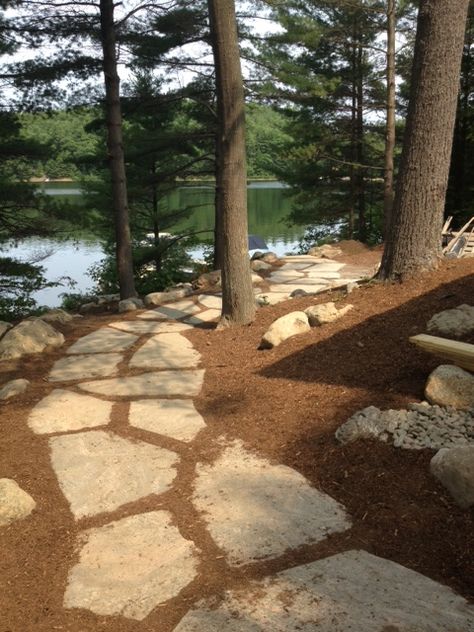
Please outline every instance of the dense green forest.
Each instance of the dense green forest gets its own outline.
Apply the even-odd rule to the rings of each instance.
[[[178,182],[219,176],[216,158],[217,112],[207,2],[182,0],[144,4],[131,2],[117,9],[108,27],[104,20],[104,1],[86,8],[62,3],[6,2],[2,4],[0,43],[3,94],[0,115],[0,246],[33,235],[42,236],[87,229],[100,236],[110,254],[99,276],[99,285],[112,291],[117,283],[113,253],[117,241],[110,157],[110,98],[103,77],[107,41],[112,37],[120,57],[114,60],[124,78],[120,87],[120,130],[127,185],[127,205],[133,244],[133,264],[140,294],[183,279],[178,262],[185,260],[186,246],[213,236],[191,235],[170,247],[169,238],[160,236],[200,210],[191,206],[172,210],[166,200]],[[274,178],[289,185],[294,201],[288,221],[308,227],[307,243],[345,235],[373,244],[382,240],[385,210],[394,192],[387,166],[394,159],[397,172],[407,108],[418,3],[409,1],[355,0],[292,0],[286,3],[267,1],[237,2],[237,20],[245,74],[247,178]],[[474,152],[472,105],[472,48],[473,26],[471,11],[467,24],[446,210],[459,223],[472,214],[472,184],[469,175]],[[17,262],[4,257],[0,261],[0,300],[4,316],[12,315],[32,306],[31,292],[46,282],[35,262]],[[87,193],[81,212],[37,193],[30,183],[34,178],[71,178]],[[396,45],[390,67],[390,27]],[[147,247],[142,246],[146,234],[155,236]],[[389,92],[390,71],[394,90]],[[395,145],[386,143],[392,133]]]

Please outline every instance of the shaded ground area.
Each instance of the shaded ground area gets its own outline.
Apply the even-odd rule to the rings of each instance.
[[[423,398],[423,387],[429,372],[440,363],[408,344],[408,336],[422,331],[433,313],[471,301],[474,284],[474,259],[446,263],[441,269],[403,286],[368,285],[345,298],[341,292],[294,300],[260,310],[254,325],[232,330],[217,331],[207,328],[183,332],[201,354],[206,371],[203,393],[193,401],[208,424],[191,447],[170,438],[160,439],[160,445],[180,455],[179,486],[159,497],[147,497],[92,522],[88,518],[75,522],[51,467],[47,437],[33,435],[26,422],[32,407],[55,387],[44,380],[55,361],[64,356],[65,350],[0,365],[1,381],[24,376],[34,383],[19,400],[3,403],[0,412],[1,476],[14,478],[38,503],[38,509],[29,519],[0,530],[0,574],[4,587],[0,593],[0,632],[98,632],[144,632],[171,631],[197,599],[241,587],[248,581],[351,549],[360,549],[395,561],[455,588],[466,597],[474,599],[473,513],[459,510],[427,470],[432,451],[411,453],[375,442],[360,442],[343,448],[334,441],[334,429],[362,406],[400,407]],[[276,463],[291,466],[346,507],[353,520],[352,529],[330,535],[326,540],[251,566],[231,569],[210,536],[191,501],[196,463],[211,464],[220,451],[213,441],[221,436],[242,440],[245,446]],[[64,610],[62,603],[68,571],[79,559],[74,540],[80,531],[139,512],[161,509],[161,502],[170,508],[182,536],[193,540],[201,551],[200,581],[189,584],[180,595],[139,623],[119,617],[99,617],[85,610]],[[344,319],[295,338],[270,351],[256,351],[261,336],[276,316],[328,300],[356,306]],[[109,429],[121,437],[156,442],[147,430],[127,425],[129,402],[114,402]],[[66,332],[68,344],[119,317],[109,315],[84,319]],[[142,342],[127,349],[118,374],[133,374],[127,364]],[[349,263],[357,264],[357,254],[353,254]]]

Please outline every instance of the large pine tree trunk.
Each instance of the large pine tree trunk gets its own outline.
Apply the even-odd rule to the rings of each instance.
[[[215,65],[218,119],[218,156],[220,172],[217,184],[217,209],[220,221],[218,227],[221,241],[223,305],[221,325],[247,324],[253,320],[255,313],[255,306],[248,255],[247,183],[246,172],[244,98],[234,0],[208,0],[211,38]]]
[[[385,165],[384,168],[384,202],[383,233],[384,239],[388,234],[391,221],[394,197],[394,154],[396,138],[396,69],[395,64],[396,42],[396,0],[387,0],[386,14],[387,22],[386,28],[387,34],[386,73],[387,94],[386,113]]]
[[[117,62],[115,28],[114,21],[114,5],[113,0],[100,0],[101,35],[103,54],[103,69],[105,81],[107,137],[107,145],[109,165],[111,176],[113,205],[116,241],[116,257],[121,299],[136,296],[134,281],[126,179],[122,133],[122,119],[120,99],[120,82],[117,70]]]
[[[441,243],[441,233],[458,94],[461,59],[469,0],[420,0],[409,106],[400,171],[397,184],[390,231],[387,239],[380,272],[381,279],[400,280],[414,276],[420,271],[437,267]]]

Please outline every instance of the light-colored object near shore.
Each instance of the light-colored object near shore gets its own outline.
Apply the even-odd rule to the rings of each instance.
[[[425,389],[425,397],[431,403],[443,406],[451,406],[458,409],[465,410],[470,408],[474,408],[474,375],[457,366],[451,365],[440,365],[429,376]]]
[[[0,527],[8,525],[18,520],[26,518],[33,510],[37,506],[32,497],[19,486],[14,480],[6,478],[0,478]]]
[[[184,287],[162,292],[157,292],[151,293],[145,296],[144,302],[147,307],[155,306],[159,306],[164,304],[170,302],[176,301],[184,298],[190,294],[192,290],[188,287]]]
[[[442,484],[450,493],[460,507],[466,509],[474,505],[474,445],[472,446],[460,447],[449,449],[442,449],[433,457],[430,463],[430,468],[431,472]]]
[[[269,349],[279,345],[285,340],[295,335],[309,331],[310,327],[307,315],[301,311],[296,311],[285,315],[275,320],[267,331],[263,336],[260,344],[259,349]]]
[[[25,320],[7,331],[0,341],[0,360],[15,359],[23,356],[42,352],[48,346],[55,347],[59,347],[63,345],[65,340],[63,334],[55,330],[52,326],[40,319]]]
[[[0,400],[6,400],[16,396],[25,392],[30,382],[25,379],[20,378],[8,382],[0,388]]]
[[[198,603],[179,623],[173,632],[448,632],[474,632],[474,607],[450,589],[416,572],[391,561],[370,554],[364,551],[351,550],[284,571],[259,581],[253,581],[245,588],[226,592],[223,600],[217,605],[212,599]]]
[[[345,306],[338,310],[333,302],[329,302],[322,304],[312,306],[304,310],[305,314],[307,315],[310,326],[321,326],[332,322],[342,317],[353,309],[353,305],[349,305]]]
[[[102,616],[120,616],[141,621],[158,605],[174,597],[195,578],[199,561],[198,550],[191,541],[183,538],[174,524],[172,515],[165,511],[154,511],[124,518],[101,527],[88,530],[79,536],[80,559],[70,572],[64,602],[65,608],[84,608]]]

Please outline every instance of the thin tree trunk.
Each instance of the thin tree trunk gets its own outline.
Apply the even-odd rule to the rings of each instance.
[[[356,179],[356,169],[355,165],[357,157],[357,150],[356,146],[357,142],[357,91],[356,72],[357,66],[356,61],[355,28],[355,21],[353,27],[353,32],[351,48],[351,68],[352,72],[351,89],[351,111],[350,134],[350,161],[349,174],[350,186],[349,197],[350,201],[349,214],[349,237],[351,240],[354,236],[355,226],[356,192],[357,192]]]
[[[364,113],[363,109],[364,103],[363,78],[363,70],[364,52],[360,41],[357,48],[357,90],[356,94],[357,102],[356,125],[356,161],[358,165],[356,168],[356,185],[357,199],[358,221],[358,236],[361,242],[367,242],[367,225],[366,210],[365,187],[365,171],[361,165],[364,164]],[[361,35],[358,31],[358,39]]]
[[[420,271],[436,267],[440,256],[441,234],[456,111],[461,61],[469,0],[420,0],[409,106],[399,177],[398,175],[391,227],[386,244],[379,276],[383,279],[402,280],[415,276]]]
[[[234,0],[208,0],[211,39],[215,65],[218,120],[218,155],[220,176],[217,186],[217,204],[220,221],[219,231],[222,238],[222,273],[223,307],[220,326],[244,324],[251,322],[255,314],[255,303],[252,285],[248,255],[247,183],[246,172],[244,100]]]
[[[385,167],[384,170],[384,201],[383,234],[384,240],[388,234],[391,220],[394,198],[394,154],[396,139],[396,121],[395,117],[396,109],[396,69],[395,65],[396,41],[396,0],[387,0],[387,11],[386,9],[387,22],[386,26],[387,32],[386,73],[387,94],[386,113]]]
[[[136,296],[134,281],[126,179],[122,133],[122,119],[120,99],[120,82],[117,70],[117,61],[114,16],[114,5],[113,0],[100,0],[100,11],[101,35],[103,54],[103,68],[105,84],[106,106],[107,141],[108,158],[111,175],[116,242],[116,257],[121,299]]]
[[[221,270],[223,265],[223,233],[221,225],[222,218],[221,217],[222,208],[219,202],[220,198],[220,192],[222,188],[222,165],[220,164],[218,134],[216,134],[215,168],[215,199],[214,203],[215,207],[214,238],[214,247],[213,266],[214,270]]]

